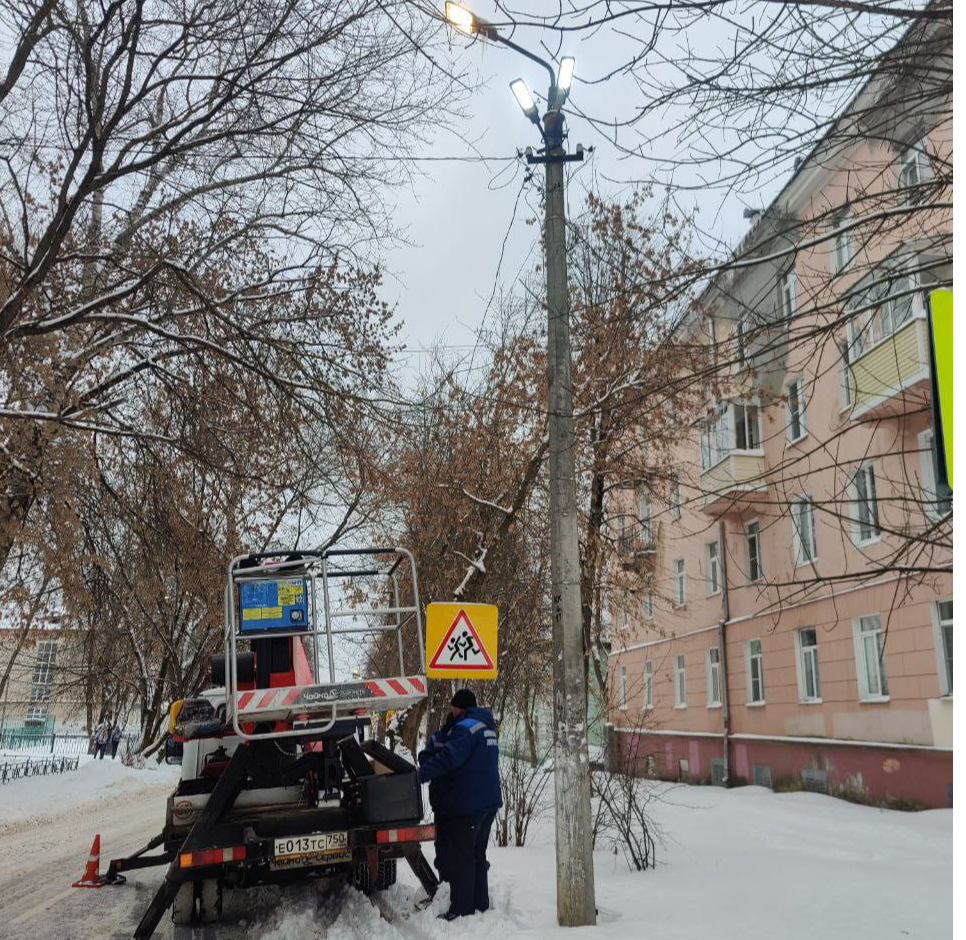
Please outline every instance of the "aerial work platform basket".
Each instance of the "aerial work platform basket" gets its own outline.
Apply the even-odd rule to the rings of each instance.
[[[324,732],[341,719],[359,715],[361,710],[381,712],[406,708],[427,697],[422,619],[414,561],[409,551],[399,548],[359,548],[317,552],[263,553],[238,556],[229,564],[225,598],[224,652],[225,656],[226,720],[243,740],[304,736],[310,731]],[[373,638],[395,632],[398,668],[393,676],[341,676],[336,662],[340,644],[355,639]],[[407,671],[404,629],[414,623],[417,643]]]

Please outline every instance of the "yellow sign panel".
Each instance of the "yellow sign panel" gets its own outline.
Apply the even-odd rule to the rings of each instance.
[[[945,475],[951,489],[953,478],[953,307],[951,290],[937,290],[930,293],[930,312],[933,364],[934,412],[936,416],[936,435],[941,443],[940,456],[945,458]]]
[[[426,626],[426,648],[427,676],[431,678],[454,679],[495,679],[497,675],[498,633],[498,609],[496,605],[476,604],[431,603],[427,605]]]
[[[302,602],[304,590],[304,582],[297,580],[290,580],[277,582],[278,600],[279,604],[285,606],[291,606]]]

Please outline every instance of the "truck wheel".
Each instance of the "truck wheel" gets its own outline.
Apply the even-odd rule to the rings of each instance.
[[[385,890],[395,884],[397,876],[397,859],[392,859],[380,860],[376,886],[376,890],[381,891]]]
[[[186,926],[192,923],[195,909],[195,898],[194,883],[189,881],[181,884],[175,896],[172,906],[172,921],[177,926]]]
[[[373,884],[367,863],[357,863],[352,870],[351,884],[363,893],[370,893],[374,890],[383,891],[395,884],[397,875],[396,859],[381,859],[379,863],[377,878]]]
[[[201,882],[199,901],[199,920],[203,923],[212,923],[217,921],[221,918],[222,910],[222,889],[220,881],[216,879],[206,879]]]

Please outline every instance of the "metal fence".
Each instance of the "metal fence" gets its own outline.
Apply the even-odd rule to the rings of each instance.
[[[0,731],[0,751],[14,751],[39,755],[46,754],[58,756],[72,756],[93,753],[92,739],[88,735],[64,733],[34,734],[20,730]],[[119,743],[118,754],[122,755],[128,753],[136,747],[135,735],[124,735]],[[110,743],[107,748],[107,754],[110,755]]]
[[[11,781],[27,777],[44,776],[78,770],[80,757],[74,757],[60,756],[56,757],[13,759],[0,763],[0,784],[4,785]]]

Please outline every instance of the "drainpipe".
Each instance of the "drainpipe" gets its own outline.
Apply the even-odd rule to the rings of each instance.
[[[722,567],[722,617],[719,621],[718,630],[720,657],[720,675],[722,703],[724,779],[726,788],[730,782],[730,753],[729,738],[731,726],[728,687],[728,674],[726,654],[726,626],[730,618],[728,563],[725,523],[722,519],[719,523],[719,555]]]

